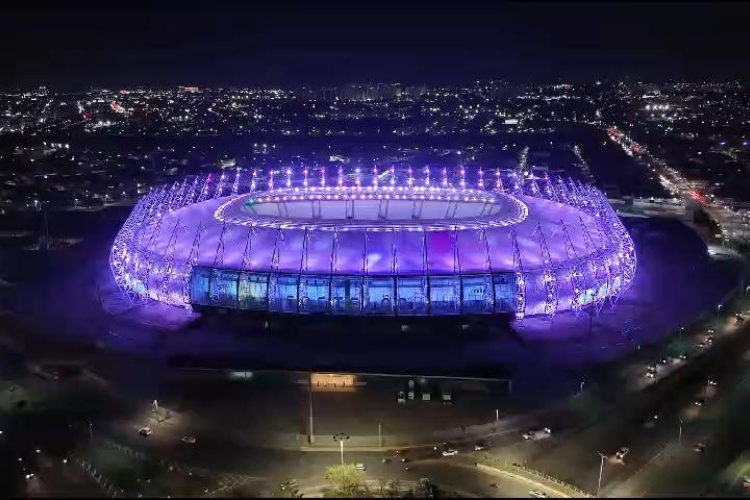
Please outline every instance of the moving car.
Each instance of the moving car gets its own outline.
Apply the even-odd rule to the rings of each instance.
[[[702,342],[699,342],[695,345],[699,348],[704,348],[706,345],[706,343],[705,343],[701,341]]]
[[[697,443],[693,448],[694,451],[700,453],[702,453],[705,449],[706,448],[705,444],[701,443]]]
[[[485,442],[477,442],[475,445],[474,450],[477,451],[483,451],[488,449],[489,447],[487,443]]]
[[[441,453],[443,457],[449,457],[454,456],[458,454],[458,451],[454,449],[449,448],[444,450]]]
[[[695,400],[694,403],[695,406],[702,407],[703,405],[703,400]]]
[[[534,498],[549,498],[549,497],[546,493],[536,490],[534,490],[530,492],[530,496]]]
[[[358,471],[362,471],[362,472],[366,471],[366,466],[362,463],[357,463],[356,462],[355,467]]]
[[[708,385],[711,386],[717,386],[717,382],[715,380],[709,379],[708,381]]]
[[[537,439],[541,439],[547,437],[551,435],[551,430],[549,427],[545,427],[545,428],[537,430],[532,430],[527,432],[522,435],[525,440]]]
[[[196,438],[193,436],[186,435],[181,438],[181,441],[188,444],[195,444],[196,442]]]
[[[152,434],[152,430],[150,427],[146,426],[143,426],[145,427],[141,427],[138,431],[138,434],[142,436],[147,437],[151,435]]]
[[[713,344],[715,340],[714,336],[710,335],[706,337],[706,340],[705,340],[708,345],[712,345]]]
[[[624,458],[627,454],[630,451],[628,447],[622,447],[616,454],[616,458],[619,460],[623,460]]]

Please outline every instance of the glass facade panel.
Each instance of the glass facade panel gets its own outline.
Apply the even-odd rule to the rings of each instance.
[[[379,315],[377,314],[388,315],[393,314],[394,302],[394,279],[391,277],[370,277],[368,276],[364,278],[363,295],[363,313],[366,314]]]
[[[194,267],[190,284],[190,302],[197,305],[209,305],[209,286],[211,274],[211,270],[204,268],[195,268]]]
[[[214,306],[232,308],[237,308],[238,277],[238,273],[233,271],[215,270],[211,273],[209,303]]]
[[[269,310],[277,312],[297,312],[297,289],[298,275],[271,275],[269,282]]]
[[[516,306],[517,295],[516,278],[515,273],[506,273],[502,274],[497,274],[493,276],[495,295],[494,311],[498,313],[510,313],[515,312]]]
[[[339,277],[332,277],[331,291],[332,311],[335,314],[352,314],[357,315],[360,313],[361,301],[362,278],[358,276],[354,277]]]
[[[397,313],[403,315],[427,315],[427,278],[421,277],[403,277],[398,279],[398,292]]]
[[[267,296],[268,288],[268,276],[263,274],[257,274],[241,273],[239,282],[238,305],[239,309],[252,310],[268,310],[268,300]]]
[[[299,292],[300,312],[327,312],[329,303],[329,287],[330,281],[328,277],[320,276],[301,276],[300,281]]]
[[[460,311],[459,305],[460,297],[460,280],[458,276],[451,276],[447,277],[430,277],[430,306],[432,315],[441,315],[458,314]]]
[[[462,278],[463,300],[462,312],[466,314],[483,314],[492,312],[493,308],[493,290],[492,275],[465,276]]]

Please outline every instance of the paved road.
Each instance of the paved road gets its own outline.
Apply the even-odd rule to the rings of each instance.
[[[711,412],[716,402],[732,384],[743,363],[747,363],[744,352],[750,345],[750,337],[738,337],[717,345],[715,350],[707,351],[702,359],[694,360],[685,372],[677,373],[674,379],[665,381],[666,385],[655,386],[624,402],[618,411],[595,426],[583,430],[562,440],[550,439],[548,443],[531,443],[518,453],[536,469],[545,471],[590,491],[596,491],[600,462],[597,452],[607,454],[602,482],[604,491],[617,491],[616,486],[649,466],[686,449],[690,449],[717,423],[703,417]],[[615,460],[614,453],[622,447],[631,448],[623,461]],[[677,447],[672,444],[679,436],[679,419],[683,420],[682,447]],[[720,386],[707,388],[708,379],[716,380]],[[698,399],[706,400],[701,408],[693,403]]]

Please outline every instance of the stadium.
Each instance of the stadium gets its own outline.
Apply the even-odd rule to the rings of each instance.
[[[325,168],[278,171],[236,170],[190,178],[150,192],[139,201],[115,238],[110,254],[110,267],[119,289],[134,302],[153,301],[199,310],[218,309],[277,314],[316,314],[358,316],[508,315],[517,319],[603,307],[625,291],[635,276],[636,258],[633,242],[604,195],[596,188],[571,179],[522,175],[516,171],[474,172],[470,179],[466,168],[440,169],[442,176],[433,176],[427,166],[417,176],[392,169],[365,171],[358,168],[328,176]]]

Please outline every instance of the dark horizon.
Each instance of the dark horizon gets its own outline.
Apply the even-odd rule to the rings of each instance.
[[[215,6],[209,11],[159,6],[129,9],[54,7],[34,11],[15,4],[6,15],[6,25],[0,36],[0,59],[5,62],[0,84],[5,89],[43,85],[62,90],[84,90],[93,87],[119,88],[141,86],[171,87],[178,85],[217,87],[336,85],[354,82],[400,82],[406,84],[463,84],[474,80],[501,79],[514,83],[563,80],[624,79],[652,81],[745,79],[749,74],[745,52],[750,36],[742,24],[750,8],[743,3],[600,3],[504,3],[494,8],[461,6],[461,10],[426,4],[399,6],[380,3],[357,8],[340,5],[311,7],[277,2],[271,5]]]

